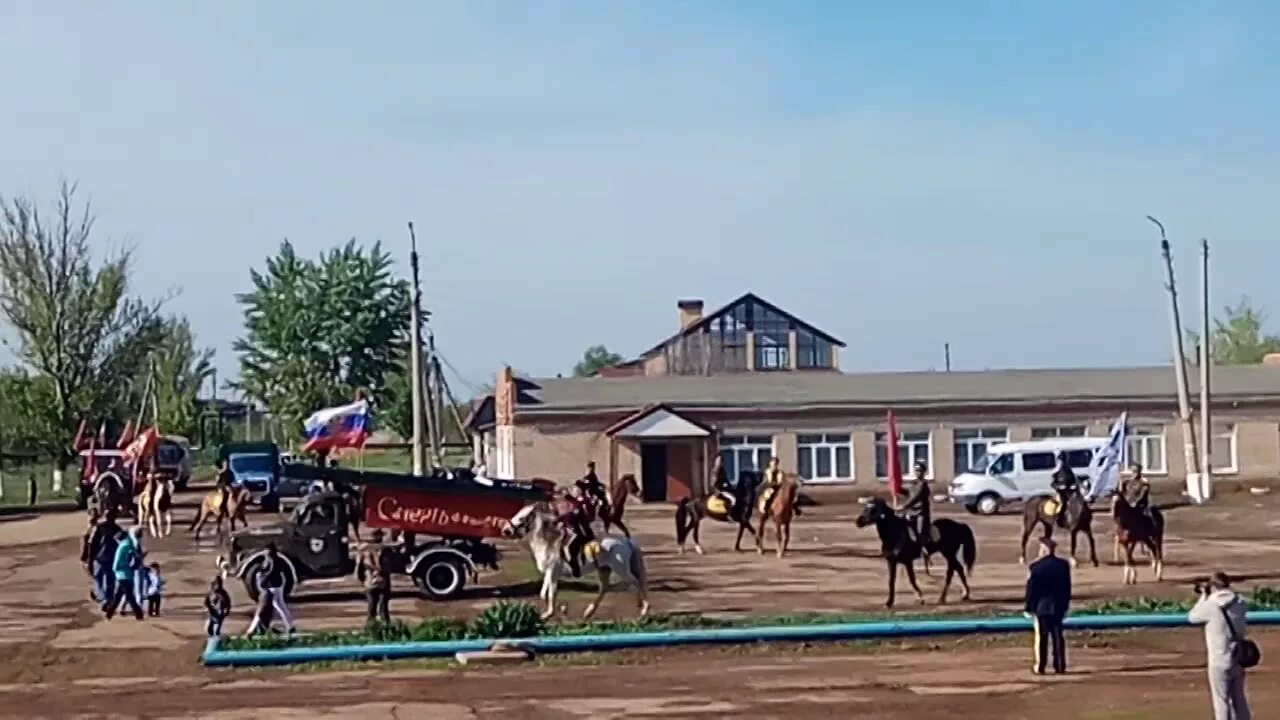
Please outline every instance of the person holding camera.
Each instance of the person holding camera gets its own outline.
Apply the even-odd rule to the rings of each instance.
[[[1200,597],[1187,616],[1191,624],[1204,625],[1209,686],[1215,720],[1250,720],[1251,716],[1244,688],[1245,670],[1256,665],[1260,658],[1257,645],[1247,639],[1246,613],[1247,609],[1244,600],[1231,588],[1229,576],[1222,572],[1215,572],[1206,583],[1196,583],[1195,590]]]

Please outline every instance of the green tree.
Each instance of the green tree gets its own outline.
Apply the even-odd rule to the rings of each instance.
[[[366,249],[353,240],[313,261],[300,257],[287,240],[262,271],[251,271],[252,291],[236,296],[244,311],[246,333],[234,344],[240,360],[240,379],[233,385],[249,398],[261,402],[291,430],[298,432],[305,417],[319,408],[350,401],[356,388],[368,390],[376,404],[390,375],[404,359],[408,343],[409,291],[407,282],[392,275],[392,258],[378,244]]]
[[[70,457],[70,434],[81,419],[112,412],[132,378],[122,372],[135,364],[139,337],[155,320],[161,303],[142,300],[129,293],[131,253],[124,250],[97,263],[90,245],[94,219],[88,204],[77,210],[74,185],[63,183],[50,220],[28,198],[0,199],[0,315],[12,327],[17,341],[12,346],[21,364],[32,373],[35,391],[48,393],[48,399],[30,410],[36,415],[27,420],[41,432],[36,448],[58,458],[54,476],[55,491],[60,490],[62,472]]]
[[[623,356],[611,352],[603,345],[594,345],[585,350],[581,360],[573,367],[573,374],[577,377],[588,377],[600,370],[624,362]]]
[[[159,337],[150,356],[154,370],[154,386],[158,425],[164,433],[175,433],[190,438],[195,437],[198,431],[198,412],[197,401],[200,390],[213,372],[212,361],[213,353],[211,349],[198,347],[188,322],[183,318],[169,317],[161,323]]]
[[[1266,316],[1262,310],[1254,307],[1246,295],[1234,306],[1225,307],[1219,317],[1214,319],[1211,340],[1212,362],[1217,365],[1259,364],[1266,354],[1280,352],[1280,336],[1264,332]],[[1191,331],[1188,335],[1189,352],[1193,353],[1193,361],[1198,363],[1200,335]]]

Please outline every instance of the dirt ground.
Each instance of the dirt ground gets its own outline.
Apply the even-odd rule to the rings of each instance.
[[[724,648],[545,658],[535,665],[495,670],[450,668],[440,662],[266,670],[206,670],[197,663],[203,626],[200,604],[219,547],[213,538],[195,545],[183,530],[196,502],[194,495],[180,498],[174,537],[144,541],[151,558],[163,564],[168,593],[163,617],[139,623],[127,617],[106,622],[87,599],[88,581],[75,553],[85,520],[78,514],[0,517],[0,710],[0,717],[298,717],[357,712],[367,717],[690,717],[727,714],[744,717],[831,717],[853,713],[882,718],[940,718],[968,710],[992,718],[1062,719],[1199,718],[1207,716],[1201,640],[1194,631],[1074,635],[1071,674],[1062,678],[1034,679],[1024,637],[948,639],[933,642]],[[656,611],[697,611],[728,614],[878,609],[885,599],[885,580],[874,531],[852,527],[858,508],[849,493],[817,492],[819,502],[794,523],[792,553],[786,559],[734,552],[728,526],[704,526],[705,556],[675,554],[670,506],[630,508],[628,519],[647,554]],[[1187,596],[1192,580],[1219,566],[1243,578],[1240,586],[1275,583],[1280,562],[1275,499],[1234,494],[1207,508],[1175,508],[1170,511],[1165,582],[1155,584],[1145,564],[1137,587],[1125,588],[1112,558],[1107,518],[1098,521],[1100,569],[1082,564],[1076,573],[1077,603],[1131,595]],[[1017,517],[978,518],[946,513],[971,523],[980,543],[971,603],[961,602],[958,586],[946,607],[938,607],[939,578],[921,577],[929,611],[974,613],[1018,607],[1025,571],[1016,563]],[[462,600],[439,605],[399,592],[391,612],[406,621],[428,614],[470,615],[497,596],[531,597],[537,593],[524,552],[515,546],[506,549],[503,572],[489,575]],[[306,589],[293,608],[302,630],[357,626],[363,619],[363,606],[353,581]],[[1250,679],[1256,717],[1280,717],[1280,687],[1268,659],[1280,652],[1280,632],[1259,632],[1265,663]],[[248,604],[241,588],[231,588],[238,608],[227,626],[236,633],[248,622]],[[631,598],[616,593],[606,599],[602,615],[627,615],[635,609]],[[571,613],[582,611],[586,586],[566,593]],[[904,582],[898,596],[900,610],[920,611]]]

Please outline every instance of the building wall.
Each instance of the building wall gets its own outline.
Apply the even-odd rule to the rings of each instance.
[[[858,415],[813,412],[785,414],[760,412],[689,411],[681,414],[717,428],[721,435],[770,436],[773,452],[786,472],[797,472],[798,435],[813,433],[827,433],[849,438],[850,460],[855,482],[868,483],[876,479],[876,434],[885,431],[880,411]],[[933,409],[927,413],[899,412],[898,429],[902,433],[928,431],[932,477],[946,483],[956,474],[953,445],[957,429],[1005,427],[1009,441],[1031,440],[1034,428],[1085,426],[1087,436],[1105,436],[1119,410],[1073,411],[1040,410],[1012,415],[1007,412],[968,409],[949,413]],[[610,442],[602,431],[621,418],[616,414],[547,423],[528,416],[518,420],[514,435],[516,477],[545,477],[566,482],[580,476],[587,461],[596,460],[603,477],[610,469]],[[1234,425],[1237,466],[1233,473],[1217,468],[1220,478],[1254,481],[1280,479],[1280,407],[1273,414],[1252,410],[1245,412],[1222,409],[1215,414],[1214,425]],[[1148,471],[1154,481],[1183,483],[1185,476],[1181,432],[1171,408],[1135,409],[1130,412],[1131,426],[1163,427],[1165,472]],[[629,472],[640,476],[638,448],[619,442],[612,464],[613,477]]]

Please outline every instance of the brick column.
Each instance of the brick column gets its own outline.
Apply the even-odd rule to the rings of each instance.
[[[932,430],[930,434],[931,477],[936,481],[950,483],[956,473],[954,458],[954,429],[949,427],[940,427]]]
[[[856,430],[851,433],[851,443],[853,458],[853,467],[855,481],[873,488],[876,487],[877,479],[875,469],[875,430]]]
[[[797,438],[795,432],[781,432],[773,435],[772,448],[773,455],[778,458],[781,469],[786,473],[797,473]]]

